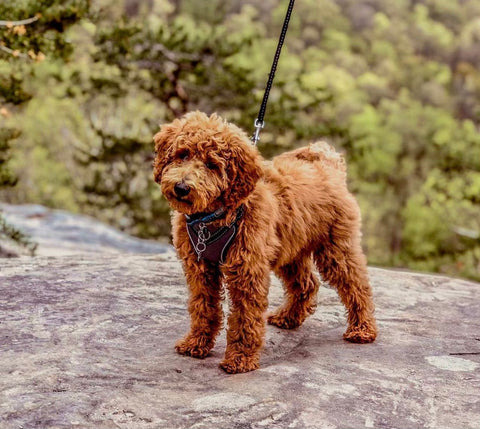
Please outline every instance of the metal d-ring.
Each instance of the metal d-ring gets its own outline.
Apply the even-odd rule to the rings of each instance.
[[[203,222],[199,224],[199,234],[198,232],[199,241],[205,242],[206,241],[210,238],[211,235],[210,232],[204,223]]]
[[[203,253],[206,249],[206,244],[203,242],[199,242],[198,244],[197,242],[196,249],[197,253]]]

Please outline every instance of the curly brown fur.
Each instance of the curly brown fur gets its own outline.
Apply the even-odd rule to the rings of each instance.
[[[286,297],[284,305],[268,318],[268,322],[281,328],[289,329],[299,327],[315,310],[319,282],[313,272],[315,265],[324,280],[336,288],[348,314],[348,326],[344,339],[361,344],[374,341],[377,334],[371,290],[367,275],[366,262],[360,243],[360,215],[357,203],[347,189],[344,159],[328,145],[321,142],[283,154],[266,162],[240,129],[215,115],[208,116],[199,112],[192,112],[163,126],[154,138],[157,155],[154,164],[154,176],[175,213],[173,217],[173,242],[183,263],[190,294],[189,309],[192,324],[189,333],[175,345],[179,353],[204,359],[213,347],[223,319],[221,304],[224,284],[230,298],[226,353],[220,366],[229,373],[245,372],[259,368],[259,354],[264,342],[269,274],[272,269],[284,282]],[[237,207],[244,204],[244,214],[238,223],[238,233],[222,265],[213,265],[203,260],[199,261],[187,234],[185,214],[212,212],[221,207],[226,208],[226,215],[215,222],[219,225],[227,225],[235,219]],[[180,183],[189,188],[189,194],[182,196],[176,194],[175,185]]]

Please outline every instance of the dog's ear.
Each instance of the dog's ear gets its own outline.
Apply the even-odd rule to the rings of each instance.
[[[240,138],[235,138],[230,143],[230,147],[231,151],[227,166],[227,172],[229,187],[224,194],[225,205],[236,205],[247,197],[254,189],[257,182],[263,175],[263,171],[261,163],[262,159],[258,151],[253,145],[246,143],[244,139]]]
[[[163,170],[170,161],[173,150],[173,143],[175,139],[176,133],[176,127],[172,126],[172,124],[167,124],[162,126],[159,132],[155,134],[153,138],[155,145],[155,159],[153,165],[153,170],[154,178],[157,183],[160,183]]]

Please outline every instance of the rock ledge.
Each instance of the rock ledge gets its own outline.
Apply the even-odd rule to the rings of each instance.
[[[7,428],[268,428],[357,428],[361,427],[414,428],[427,427],[478,428],[480,420],[480,284],[443,277],[370,268],[380,333],[377,342],[367,345],[349,344],[341,339],[346,326],[343,309],[335,292],[325,287],[320,290],[318,311],[296,331],[285,331],[269,326],[260,370],[242,375],[227,375],[217,367],[225,346],[225,334],[221,335],[211,355],[203,361],[176,355],[172,345],[188,328],[185,286],[179,263],[169,255],[91,255],[79,256],[20,258],[0,261],[0,428]],[[282,288],[275,279],[270,295],[271,307],[281,304]]]

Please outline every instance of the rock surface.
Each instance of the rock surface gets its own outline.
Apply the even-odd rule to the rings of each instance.
[[[346,326],[343,308],[335,292],[325,287],[320,290],[318,311],[298,330],[286,331],[269,326],[260,370],[241,375],[227,375],[218,367],[225,345],[225,333],[221,335],[210,356],[202,360],[176,355],[172,345],[188,328],[185,285],[179,262],[167,255],[110,255],[92,254],[81,256],[19,258],[0,261],[0,428],[6,428],[233,428],[354,428],[367,427],[402,428],[480,428],[480,284],[443,277],[370,268],[380,334],[376,343],[365,345],[350,344],[341,339]],[[281,286],[274,280],[270,295],[271,308],[278,306],[282,298]]]
[[[69,254],[90,253],[130,253],[157,254],[172,250],[170,245],[149,240],[144,240],[133,237],[94,219],[88,216],[75,214],[60,210],[55,210],[39,205],[30,204],[22,205],[12,205],[0,203],[0,210],[10,224],[29,236],[33,242],[38,244],[36,255],[43,256],[56,256]],[[9,251],[19,251],[15,247]]]

